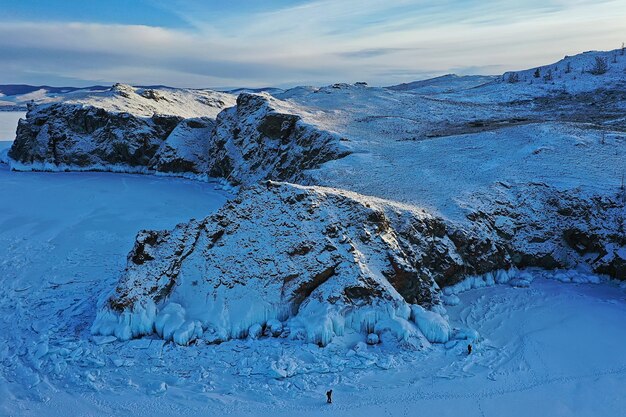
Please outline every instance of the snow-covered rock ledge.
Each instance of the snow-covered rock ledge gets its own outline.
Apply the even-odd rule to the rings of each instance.
[[[325,345],[348,330],[363,333],[373,344],[386,332],[413,346],[423,341],[446,342],[450,331],[440,299],[440,285],[458,282],[467,275],[476,275],[511,266],[505,249],[475,232],[468,232],[416,208],[335,189],[268,182],[246,190],[215,214],[202,220],[181,224],[171,231],[143,231],[139,233],[125,272],[113,292],[102,299],[92,330],[94,335],[113,335],[122,340],[155,333],[162,338],[184,345],[198,339],[211,343],[230,339],[266,335],[299,339]]]

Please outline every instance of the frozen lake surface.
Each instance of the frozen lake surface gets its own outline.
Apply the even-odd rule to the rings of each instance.
[[[14,140],[16,131],[17,124],[19,119],[25,117],[26,112],[8,112],[0,111],[0,141],[10,141]]]

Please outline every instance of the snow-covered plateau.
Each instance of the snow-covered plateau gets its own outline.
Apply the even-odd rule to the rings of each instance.
[[[448,76],[383,88],[344,84],[235,94],[210,91],[116,85],[107,89],[70,91],[30,106],[16,127],[15,142],[0,142],[0,334],[0,415],[323,415],[542,415],[622,415],[625,408],[626,358],[620,353],[626,339],[626,58],[620,50],[583,53],[546,66],[494,76]],[[332,387],[336,402],[325,405],[325,392]]]

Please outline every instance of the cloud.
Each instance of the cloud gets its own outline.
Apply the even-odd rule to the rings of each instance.
[[[342,52],[338,53],[339,56],[347,58],[374,58],[386,55],[390,55],[398,52],[415,51],[419,50],[415,48],[368,48],[352,51]]]
[[[626,7],[621,1],[537,1],[519,2],[447,0],[435,1],[400,0],[392,2],[368,0],[316,0],[270,9],[256,7],[252,11],[230,9],[216,12],[203,6],[202,2],[162,3],[160,7],[171,7],[187,25],[188,29],[136,25],[75,22],[0,22],[0,73],[4,74],[3,82],[49,83],[53,80],[73,80],[75,84],[103,83],[119,81],[137,84],[161,84],[196,87],[291,85],[332,83],[338,81],[365,81],[375,85],[387,85],[455,71],[466,73],[473,71],[491,73],[540,65],[588,49],[608,49],[621,45]]]

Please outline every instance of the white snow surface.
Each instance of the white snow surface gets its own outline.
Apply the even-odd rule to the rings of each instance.
[[[63,102],[67,103],[88,105],[102,108],[108,111],[117,113],[126,112],[138,116],[149,117],[155,114],[162,114],[180,116],[185,118],[202,117],[208,117],[215,118],[221,110],[234,105],[236,97],[230,94],[209,90],[162,88],[155,89],[145,88],[137,88],[123,84],[116,84],[110,90],[101,92],[84,92],[80,91],[65,95]]]
[[[150,117],[155,114],[177,115],[185,118],[200,117],[208,117],[215,118],[220,111],[235,104],[236,95],[205,89],[184,89],[164,87],[146,88],[140,88],[122,84],[116,84],[109,89],[102,91],[92,91],[83,89],[65,93],[50,94],[45,88],[27,94],[11,97],[12,101],[5,103],[7,107],[25,106],[32,102],[38,105],[63,102],[101,108],[111,112],[120,113],[124,112],[143,117]]]
[[[19,119],[25,117],[25,112],[0,111],[0,141],[12,141],[15,137],[17,125]]]
[[[496,80],[497,76],[482,76],[478,75],[460,76],[453,74],[449,74],[430,79],[411,82],[387,87],[388,89],[400,91],[405,91],[423,95],[430,95],[442,93],[449,93],[478,87]]]

